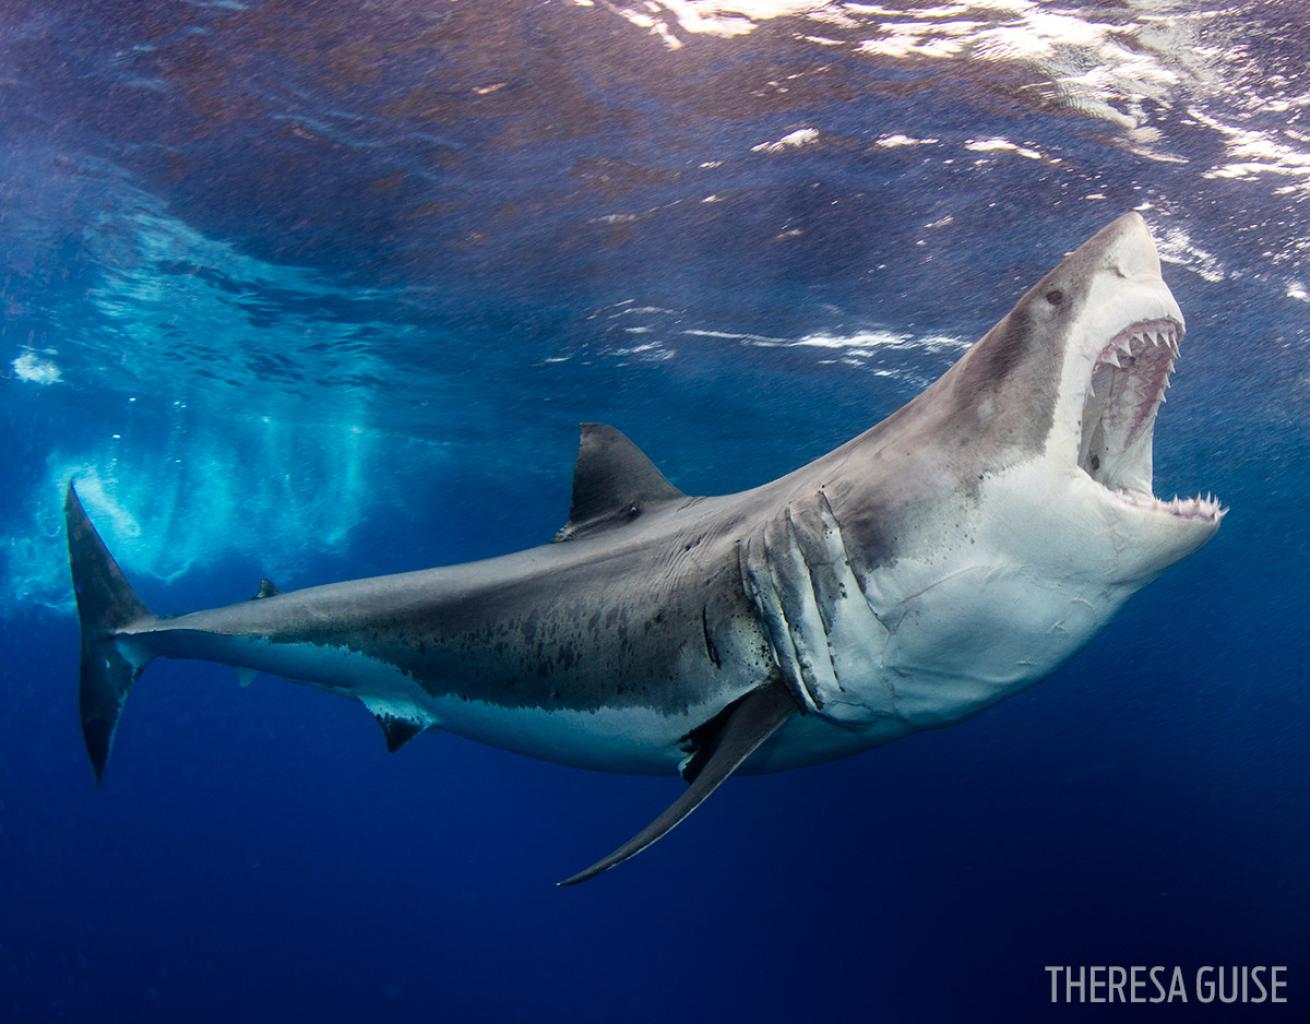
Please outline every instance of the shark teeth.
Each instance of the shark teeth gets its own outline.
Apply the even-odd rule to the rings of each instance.
[[[1156,355],[1161,352],[1168,352],[1171,356],[1169,365],[1172,371],[1173,360],[1179,354],[1182,328],[1171,320],[1160,320],[1135,325],[1121,332],[1106,346],[1097,358],[1097,363],[1105,363],[1120,369],[1124,368],[1123,360],[1129,360],[1129,366],[1139,357]]]
[[[1122,396],[1122,401],[1133,406],[1134,414],[1125,448],[1150,420],[1158,406],[1164,402],[1164,393],[1170,385],[1182,333],[1182,326],[1168,318],[1134,324],[1117,334],[1102,350],[1095,362],[1093,378],[1097,367],[1105,366],[1121,373],[1100,381],[1101,385]],[[1088,399],[1098,397],[1093,381],[1089,380]]]
[[[1166,513],[1183,518],[1196,519],[1219,523],[1228,513],[1229,509],[1221,504],[1210,492],[1203,496],[1199,493],[1193,497],[1162,500],[1151,495],[1120,488],[1114,492],[1122,500],[1138,507]]]
[[[1218,523],[1228,511],[1211,495],[1160,500],[1151,493],[1151,431],[1159,406],[1164,404],[1179,351],[1183,327],[1169,317],[1133,323],[1116,334],[1100,351],[1089,375],[1080,430],[1078,465],[1095,481],[1129,505],[1190,521]]]
[[[1116,438],[1122,450],[1130,449],[1137,439],[1150,425],[1169,385],[1179,348],[1182,326],[1169,318],[1134,323],[1118,333],[1102,350],[1095,363],[1092,377],[1101,376],[1100,385],[1108,391],[1105,402],[1099,407],[1102,418],[1106,420],[1107,436]],[[1097,396],[1089,390],[1088,400]]]

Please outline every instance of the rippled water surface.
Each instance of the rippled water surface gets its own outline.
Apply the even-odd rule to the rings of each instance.
[[[1308,674],[1306,511],[1310,487],[1310,6],[1299,0],[946,0],[873,4],[799,0],[0,3],[0,389],[4,396],[0,767],[0,1016],[11,1019],[369,1018],[1047,1020],[1045,963],[1286,963],[1306,991]],[[74,474],[107,542],[153,607],[177,611],[247,598],[263,575],[287,587],[479,557],[545,541],[565,519],[578,421],[619,425],[689,494],[735,491],[792,470],[895,410],[949,365],[1064,253],[1129,208],[1148,218],[1189,326],[1182,362],[1156,434],[1156,493],[1214,488],[1234,510],[1213,545],[1151,587],[1055,679],[968,724],[831,766],[734,784],[656,853],[588,889],[561,895],[549,887],[664,805],[673,782],[592,776],[432,737],[389,759],[364,711],[269,678],[242,692],[215,666],[175,663],[153,669],[132,698],[106,784],[93,793],[75,724],[76,641],[59,510],[62,485]]]

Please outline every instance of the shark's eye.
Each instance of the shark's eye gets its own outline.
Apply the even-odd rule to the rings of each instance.
[[[1050,304],[1054,305],[1058,305],[1062,303],[1064,297],[1062,291],[1058,289],[1054,289],[1046,293],[1045,297]]]

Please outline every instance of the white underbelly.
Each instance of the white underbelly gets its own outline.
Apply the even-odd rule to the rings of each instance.
[[[637,706],[588,710],[504,706],[451,694],[434,695],[393,666],[347,648],[307,644],[276,644],[255,638],[210,635],[195,655],[275,674],[363,702],[372,713],[384,713],[445,730],[479,742],[543,760],[594,770],[634,774],[675,774],[688,752],[682,747],[685,736],[723,709],[712,701],[672,715]],[[818,716],[803,716],[786,725],[775,738],[743,767],[745,772],[767,772],[829,761],[895,739],[909,731],[900,722],[888,721],[858,730],[835,726]]]

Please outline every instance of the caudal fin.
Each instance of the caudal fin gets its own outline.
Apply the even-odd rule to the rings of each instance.
[[[70,481],[64,505],[71,567],[81,631],[80,686],[80,715],[85,744],[98,782],[101,778],[110,753],[118,720],[132,685],[151,658],[119,640],[118,635],[126,626],[154,617],[129,586],[121,570],[94,529]]]

